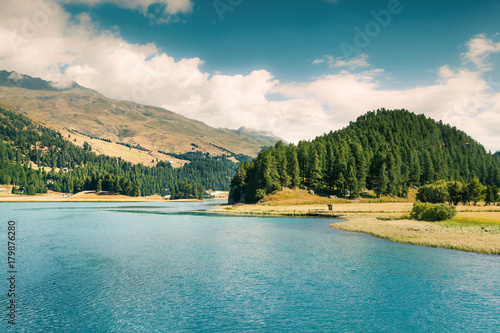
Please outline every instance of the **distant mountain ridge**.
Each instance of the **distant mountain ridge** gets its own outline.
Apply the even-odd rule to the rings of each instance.
[[[69,86],[65,87],[62,86],[58,87],[58,84],[53,82],[43,80],[39,78],[35,78],[15,72],[9,72],[4,70],[0,70],[0,86],[7,87],[15,87],[27,89],[31,90],[54,91],[63,91],[75,88],[83,88],[75,82],[72,82]]]
[[[286,142],[285,141],[279,137],[275,135],[270,131],[251,129],[253,128],[248,128],[244,126],[243,126],[235,130],[233,129],[226,129],[234,133],[241,135],[248,135],[263,140],[273,140]]]
[[[215,155],[241,155],[255,156],[264,147],[272,146],[281,139],[271,134],[241,128],[237,130],[214,128],[202,122],[191,119],[159,107],[144,105],[128,101],[110,99],[95,91],[81,86],[74,82],[68,88],[52,82],[14,72],[0,71],[0,100],[27,116],[67,135],[76,132],[91,137],[104,139],[114,143],[118,142],[131,147],[140,147],[153,152],[161,151],[174,154],[198,151]],[[113,156],[112,149],[103,145],[102,153]]]

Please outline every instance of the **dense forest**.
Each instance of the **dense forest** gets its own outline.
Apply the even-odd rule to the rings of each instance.
[[[311,141],[302,141],[295,145],[291,144],[286,146],[280,141],[272,148],[262,150],[252,162],[241,163],[231,183],[229,202],[256,202],[268,194],[279,190],[284,187],[299,187],[311,189],[319,193],[354,198],[358,197],[364,189],[373,190],[377,196],[388,195],[406,197],[410,186],[420,186],[439,180],[453,180],[467,183],[476,178],[484,185],[500,186],[500,157],[498,153],[494,155],[486,151],[484,147],[460,130],[406,110],[388,110],[382,109],[365,114],[345,128],[319,137]]]
[[[205,191],[202,185],[198,184],[193,184],[185,182],[181,182],[177,185],[175,185],[171,191],[171,199],[198,199],[202,200],[206,195]]]
[[[15,184],[13,191],[30,194],[44,193],[48,190],[69,193],[74,193],[84,190],[108,191],[133,196],[160,194],[165,196],[175,189],[177,197],[181,193],[197,196],[206,189],[228,190],[237,165],[223,156],[214,157],[201,154],[191,154],[187,157],[190,162],[180,168],[175,169],[168,163],[159,161],[155,167],[147,167],[141,164],[133,164],[118,158],[95,154],[87,142],[82,148],[63,138],[60,133],[36,124],[23,115],[0,108],[0,184]],[[193,190],[183,191],[187,188]]]

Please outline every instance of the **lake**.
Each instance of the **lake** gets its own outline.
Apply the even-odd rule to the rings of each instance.
[[[500,332],[500,256],[495,256],[393,243],[366,235],[341,231],[328,227],[332,220],[312,218],[277,218],[224,216],[199,212],[214,203],[0,203],[1,221],[1,265],[0,332],[99,332],[242,331],[265,332],[275,331],[362,332]],[[9,219],[15,221],[16,233],[16,326],[8,324],[7,228]]]

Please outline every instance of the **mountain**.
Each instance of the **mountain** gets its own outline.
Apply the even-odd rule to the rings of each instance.
[[[13,72],[0,71],[0,99],[5,107],[10,107],[45,125],[77,140],[77,144],[87,140],[94,146],[98,147],[98,152],[106,155],[130,158],[121,149],[118,153],[116,143],[130,147],[140,147],[134,153],[151,154],[159,151],[175,154],[197,151],[214,155],[241,155],[255,156],[264,147],[273,145],[280,139],[269,133],[263,133],[247,130],[216,129],[196,120],[190,119],[162,108],[138,104],[130,101],[110,99],[93,90],[82,87],[75,83],[64,88],[55,83]]]
[[[174,169],[170,163],[159,161],[155,166],[146,166],[142,164],[134,164],[119,158],[95,154],[91,145],[86,143],[81,147],[68,140],[59,133],[35,122],[23,115],[0,107],[0,184],[14,185],[14,191],[31,194],[42,193],[52,190],[57,192],[74,193],[87,190],[105,191],[133,196],[158,194],[163,195],[169,194],[177,198],[202,198],[206,189],[228,190],[231,178],[236,170],[236,164],[224,157],[217,157],[199,153],[188,153],[182,156],[190,162]]]
[[[0,70],[0,86],[7,87],[15,87],[27,89],[31,90],[54,91],[64,91],[73,88],[83,88],[74,82],[66,87],[58,86],[58,84],[53,82],[43,80],[39,78],[35,78],[15,72],[9,72],[4,70]]]
[[[364,189],[372,190],[378,195],[406,196],[410,186],[418,186],[441,179],[468,182],[477,177],[482,184],[500,186],[500,155],[488,153],[483,146],[462,131],[421,115],[417,115],[406,110],[388,110],[382,109],[365,114],[345,128],[319,137],[312,141],[301,141],[297,146],[293,145],[286,146],[279,141],[273,148],[262,150],[251,163],[245,162],[240,165],[231,183],[230,202],[256,202],[268,194],[279,190],[284,187],[307,187],[319,193],[341,196],[358,197]]]
[[[261,131],[248,128],[243,126],[236,130],[232,129],[227,129],[230,131],[239,135],[250,137],[255,138],[253,139],[268,141],[270,142],[274,140],[276,141],[273,144],[281,140],[281,141],[285,142],[282,139],[274,135],[272,132],[268,131]]]

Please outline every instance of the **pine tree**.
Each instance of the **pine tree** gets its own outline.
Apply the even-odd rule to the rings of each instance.
[[[316,150],[312,144],[308,153],[309,158],[307,178],[307,182],[311,188],[316,190],[320,189],[321,185],[321,168],[319,158]]]
[[[431,182],[435,180],[435,174],[434,164],[431,157],[430,153],[426,150],[424,153],[423,171],[422,174],[422,183],[426,183]]]
[[[333,148],[329,141],[326,147],[325,166],[323,179],[325,180],[325,183],[329,191],[332,192],[335,186],[336,177],[335,172],[335,162]]]
[[[461,182],[455,181],[451,181],[453,182],[448,182],[447,185],[449,197],[450,204],[452,204],[456,206],[461,201],[463,196],[464,186]]]
[[[381,168],[380,169],[378,176],[376,180],[375,193],[379,199],[381,195],[385,194],[387,190],[387,186],[389,182],[389,180],[386,169],[386,165],[387,164],[383,163]]]
[[[307,146],[309,143],[302,141],[298,143],[297,149],[297,155],[298,159],[300,176],[302,179],[301,183],[306,183],[307,172],[308,160],[309,159],[308,154]]]
[[[472,201],[475,205],[484,198],[484,188],[477,178],[475,178],[468,184],[467,188],[470,201]]]
[[[498,203],[500,206],[500,195],[499,190],[497,186],[493,185],[492,188],[493,196],[494,198],[493,203]]]
[[[231,188],[229,196],[229,203],[235,203],[239,202],[245,192],[246,188],[247,176],[247,171],[250,167],[249,161],[248,163],[247,161],[240,164],[237,169],[236,173],[231,182]]]
[[[280,178],[278,173],[275,159],[272,155],[267,149],[261,152],[263,157],[261,163],[260,167],[261,173],[261,183],[259,188],[263,190],[265,194],[272,193],[276,191],[281,190],[280,182]]]
[[[290,187],[295,188],[299,186],[300,184],[300,177],[299,166],[296,147],[292,144],[288,147],[286,154],[287,162],[287,174],[289,175],[290,179]]]
[[[351,199],[352,198],[357,198],[359,195],[359,191],[358,182],[354,169],[353,165],[350,165],[348,175],[346,181],[346,186],[349,191]]]
[[[357,143],[353,143],[351,147],[352,147],[351,150],[353,154],[355,161],[355,166],[356,178],[358,183],[359,189],[362,189],[366,187],[366,173],[367,171],[366,160],[362,150],[363,150],[361,144]]]
[[[275,158],[277,167],[278,173],[280,177],[280,185],[283,187],[289,187],[290,183],[290,177],[288,173],[286,151],[286,149],[282,141],[278,141],[275,146],[275,147],[272,151]]]
[[[345,182],[346,182],[342,172],[341,172],[336,180],[336,186],[338,190],[340,196],[344,197],[345,195]]]
[[[489,206],[490,204],[495,202],[495,197],[492,186],[489,186],[489,184],[486,188],[484,202],[485,200],[485,206]]]

